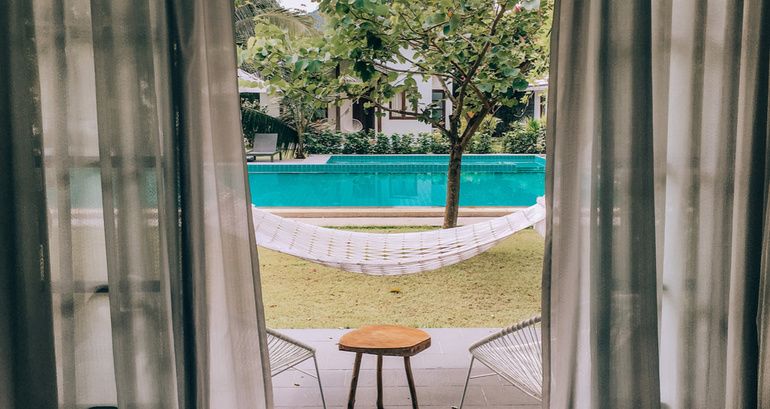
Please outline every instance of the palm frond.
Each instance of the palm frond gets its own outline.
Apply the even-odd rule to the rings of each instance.
[[[312,17],[298,10],[291,10],[283,8],[277,5],[274,0],[259,0],[255,1],[244,1],[235,8],[234,15],[236,43],[242,45],[246,43],[249,38],[255,35],[254,31],[255,21],[256,18],[261,18],[288,31],[290,35],[302,35],[315,32],[315,22]]]
[[[263,18],[273,24],[288,30],[290,35],[303,35],[317,32],[314,19],[305,13],[294,10],[280,9],[273,9],[263,13],[259,17]]]

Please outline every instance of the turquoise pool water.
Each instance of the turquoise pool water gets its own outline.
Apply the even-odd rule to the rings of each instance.
[[[333,155],[325,164],[249,164],[248,168],[253,204],[263,207],[291,207],[362,206],[379,207],[402,206],[443,206],[445,202],[446,178],[448,155]],[[545,159],[535,155],[465,155],[463,159],[460,204],[464,206],[528,206],[534,204],[537,197],[544,195],[545,169]]]

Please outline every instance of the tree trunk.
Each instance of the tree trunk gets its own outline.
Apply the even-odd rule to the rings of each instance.
[[[295,159],[303,159],[306,157],[304,151],[304,134],[303,132],[298,130],[298,141],[296,147],[295,145],[294,154]]]
[[[460,186],[461,166],[463,147],[458,143],[452,143],[447,177],[447,184],[445,212],[443,228],[449,228],[456,227],[459,211]]]

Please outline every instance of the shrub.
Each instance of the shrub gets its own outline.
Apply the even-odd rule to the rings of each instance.
[[[545,126],[540,120],[530,119],[525,122],[516,122],[512,124],[511,129],[503,134],[503,148],[506,153],[528,154],[540,154],[545,153]]]
[[[360,132],[349,133],[345,135],[345,141],[342,150],[342,154],[366,154],[370,152],[370,148],[371,146],[369,133],[365,131],[358,131]]]
[[[430,152],[436,154],[448,154],[450,151],[450,144],[448,139],[445,135],[438,132],[433,132],[435,133],[429,134],[432,141],[431,148]]]
[[[411,134],[406,134],[402,135],[394,134],[390,137],[392,153],[397,154],[409,154],[414,153],[414,149],[413,144],[414,136]]]
[[[412,153],[423,154],[432,153],[433,143],[433,139],[431,133],[418,133],[416,140],[415,148]]]
[[[469,148],[469,153],[480,154],[486,154],[492,152],[492,138],[490,133],[486,132],[477,132],[472,138]]]
[[[388,136],[381,133],[377,133],[374,138],[374,143],[371,147],[371,153],[378,154],[388,154],[392,153],[391,140]]]
[[[482,121],[479,127],[476,132],[476,135],[485,133],[491,136],[493,135],[499,126],[502,121],[498,118],[492,115],[487,115]]]
[[[318,133],[310,133],[305,136],[305,151],[310,154],[338,154],[342,152],[342,145],[343,137],[341,133],[328,130],[325,130]]]

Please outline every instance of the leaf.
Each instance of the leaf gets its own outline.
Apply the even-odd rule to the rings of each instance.
[[[528,83],[525,79],[521,78],[515,78],[512,83],[512,87],[516,89],[521,91],[526,90],[529,84]]]
[[[390,8],[385,4],[379,4],[375,6],[373,10],[374,14],[378,15],[379,16],[385,16],[389,15],[390,11]]]
[[[441,12],[437,12],[429,17],[427,21],[428,25],[431,25],[438,24],[445,21],[446,17],[445,13]]]
[[[461,21],[460,17],[456,14],[453,14],[449,20],[450,31],[453,32],[457,30],[457,29],[460,25]]]
[[[375,70],[372,64],[364,61],[355,61],[353,69],[360,75],[361,79],[365,81],[369,81],[372,77]]]
[[[311,60],[307,65],[306,70],[311,73],[318,72],[321,66],[320,62],[316,60]]]
[[[394,287],[389,290],[390,293],[395,294],[401,294],[402,291],[401,290],[399,287]]]
[[[382,47],[383,42],[381,38],[371,32],[367,32],[366,35],[366,39],[367,45],[370,49],[375,50],[380,50],[384,47]]]

